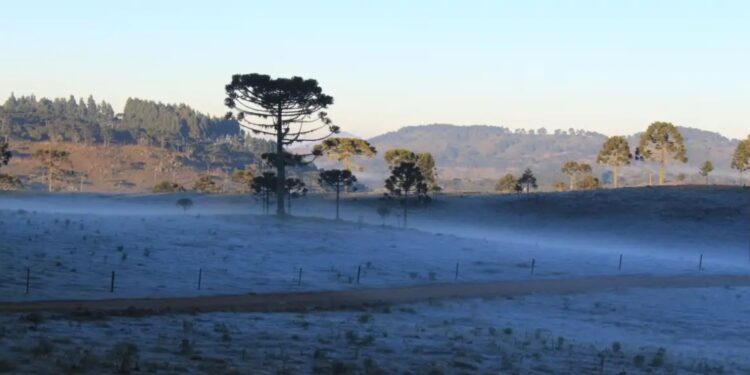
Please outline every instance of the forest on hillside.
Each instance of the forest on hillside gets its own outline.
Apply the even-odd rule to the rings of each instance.
[[[187,144],[229,137],[240,136],[240,125],[235,121],[212,117],[201,113],[184,104],[175,105],[134,98],[128,98],[122,114],[116,114],[111,104],[103,101],[97,102],[91,95],[86,99],[73,97],[49,99],[39,98],[33,95],[18,97],[11,95],[0,108],[0,134],[11,139],[19,140],[42,141],[48,140],[90,144],[136,144],[157,144],[163,147],[177,148]]]

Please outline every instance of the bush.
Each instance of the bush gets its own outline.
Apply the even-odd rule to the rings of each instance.
[[[187,190],[181,185],[167,181],[162,181],[156,185],[151,189],[153,193],[165,193],[184,192]]]

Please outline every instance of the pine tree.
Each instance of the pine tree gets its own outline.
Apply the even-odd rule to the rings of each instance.
[[[402,197],[403,214],[404,220],[404,228],[407,224],[408,210],[408,199],[410,194],[415,195],[421,199],[426,198],[428,187],[420,170],[414,162],[400,162],[400,164],[391,169],[391,174],[385,182],[385,186],[389,193],[394,196],[398,196]]]
[[[713,163],[711,161],[707,160],[702,164],[702,165],[698,173],[706,179],[706,183],[708,186],[709,182],[709,175],[714,169]]]
[[[531,169],[527,168],[524,172],[522,176],[518,181],[520,186],[525,186],[526,193],[529,195],[531,188],[536,189],[538,188],[537,181]]]
[[[743,173],[748,170],[750,170],[750,136],[748,136],[748,139],[740,141],[737,145],[735,151],[733,155],[731,164],[731,168],[738,170],[739,174],[739,181],[740,185],[744,186],[743,179]]]
[[[315,152],[326,156],[335,160],[343,163],[344,170],[353,170],[362,171],[364,168],[352,164],[350,158],[358,156],[372,158],[377,152],[374,146],[364,140],[356,138],[351,138],[334,137],[323,140],[321,144],[315,146]]]

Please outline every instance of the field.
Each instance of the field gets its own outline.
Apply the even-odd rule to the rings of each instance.
[[[163,373],[536,373],[749,373],[750,363],[746,355],[750,290],[748,247],[750,236],[750,193],[740,188],[689,188],[641,189],[519,196],[438,196],[432,204],[412,208],[406,228],[401,228],[398,206],[384,219],[377,215],[378,197],[349,194],[342,203],[343,222],[331,220],[334,208],[329,196],[311,196],[293,202],[294,219],[281,220],[261,215],[260,203],[247,196],[57,194],[8,194],[0,196],[0,309],[3,313],[0,334],[0,370],[17,373],[149,371]],[[374,291],[389,296],[340,307],[324,305],[315,300],[287,307],[260,308],[169,309],[165,297],[205,298],[221,294],[261,298],[270,291],[301,300],[320,291],[342,291],[353,300]],[[147,308],[107,310],[103,301],[75,311],[10,313],[9,309],[48,299],[70,307],[99,300],[148,297]],[[477,283],[511,283],[520,286],[557,280],[582,285],[563,293],[554,288],[477,294]],[[450,289],[449,298],[406,297],[394,302],[397,289],[411,286],[428,287],[430,292]],[[186,211],[174,204],[180,197],[189,197],[195,204]],[[728,282],[704,283],[709,277]],[[606,284],[612,280],[625,280],[626,284]],[[670,277],[690,282],[669,283]]]

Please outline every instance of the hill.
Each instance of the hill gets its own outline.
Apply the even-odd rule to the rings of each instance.
[[[544,129],[534,130],[511,130],[505,127],[481,125],[461,126],[441,124],[410,126],[368,139],[382,153],[388,149],[401,147],[420,152],[431,152],[436,160],[440,179],[445,189],[484,190],[492,189],[495,180],[505,173],[519,174],[525,167],[531,167],[538,177],[541,187],[548,187],[558,181],[565,180],[559,168],[565,160],[586,161],[594,166],[594,174],[601,177],[608,169],[595,165],[595,158],[606,138],[605,134],[573,129],[549,132]],[[730,168],[730,159],[738,142],[716,133],[692,128],[680,127],[688,152],[688,163],[670,165],[667,170],[673,182],[680,172],[686,175],[686,182],[701,182],[697,173],[701,162],[711,159],[717,169],[713,172],[714,182],[735,183],[738,176]],[[654,173],[657,167],[653,162],[635,164],[624,171],[624,178],[629,185],[647,184],[649,172]],[[381,157],[376,159],[358,160],[366,169],[362,179],[374,183],[385,175],[387,169]],[[639,134],[629,135],[631,147],[637,147]]]

